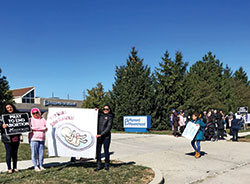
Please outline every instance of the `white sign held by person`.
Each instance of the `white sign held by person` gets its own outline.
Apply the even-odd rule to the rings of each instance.
[[[193,140],[199,129],[199,126],[198,126],[194,123],[190,121],[190,123],[189,121],[183,133],[182,132],[182,136],[183,136],[188,139],[191,140]]]
[[[49,108],[47,122],[47,126],[48,130],[46,134],[47,140],[48,150],[49,156],[63,156],[74,157],[95,158],[96,154],[96,137],[97,131],[98,111],[92,109],[70,108]]]

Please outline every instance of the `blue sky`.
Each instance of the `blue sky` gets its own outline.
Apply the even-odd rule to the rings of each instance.
[[[8,1],[0,0],[0,66],[3,75],[7,77],[11,89],[33,86],[36,86],[36,95],[42,97],[51,97],[53,92],[55,96],[66,99],[68,94],[71,99],[83,99],[83,90],[90,89],[100,82],[104,85],[105,90],[110,90],[114,81],[115,67],[125,64],[130,51],[134,45],[139,52],[139,56],[144,59],[144,63],[151,67],[151,72],[157,67],[167,49],[170,53],[171,57],[174,58],[176,51],[181,51],[185,61],[189,61],[189,67],[204,56],[208,51],[212,51],[220,61],[235,70],[242,66],[250,77],[250,1],[246,0],[239,1],[235,0],[149,0],[76,0],[14,0]]]

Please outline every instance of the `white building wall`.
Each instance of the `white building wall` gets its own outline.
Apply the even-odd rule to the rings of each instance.
[[[15,97],[14,99],[15,103],[22,103],[22,97]]]
[[[41,102],[41,98],[35,98],[34,100],[35,104],[40,104]]]

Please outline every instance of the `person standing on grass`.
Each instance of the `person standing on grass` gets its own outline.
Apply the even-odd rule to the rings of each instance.
[[[103,113],[99,113],[98,116],[98,126],[96,138],[97,138],[97,148],[96,152],[97,164],[95,171],[98,171],[102,169],[101,162],[101,151],[102,145],[104,145],[105,163],[105,170],[109,170],[110,157],[109,150],[111,139],[111,130],[113,123],[113,115],[109,106],[107,105],[105,105],[103,109]]]
[[[236,141],[237,143],[238,139],[238,133],[241,128],[243,120],[243,118],[239,119],[236,119],[235,115],[233,115],[233,120],[231,122],[231,128],[232,134],[233,136],[232,141]]]
[[[8,169],[8,173],[11,174],[14,170],[14,172],[18,172],[17,165],[18,154],[18,150],[20,142],[20,134],[12,135],[7,135],[5,129],[6,129],[8,125],[3,123],[4,122],[0,121],[1,133],[1,139],[5,146],[6,154],[6,161]],[[7,104],[6,103],[4,111],[5,110],[4,114],[11,114],[18,113],[15,106],[12,104]],[[13,162],[13,171],[11,168],[11,158]]]
[[[33,108],[32,107],[31,112],[30,124],[32,132],[29,135],[31,151],[31,158],[34,166],[34,170],[37,171],[45,170],[45,168],[43,166],[44,153],[45,143],[45,134],[47,130],[46,125],[46,120],[43,118],[42,118],[40,110],[37,108]],[[38,162],[37,159],[37,155],[38,157]]]
[[[179,123],[179,118],[177,113],[176,110],[173,114],[173,121],[174,131],[174,135],[177,139],[178,136],[177,134]]]
[[[191,144],[195,151],[195,158],[200,158],[201,154],[201,149],[200,142],[204,140],[204,130],[206,126],[206,125],[202,120],[197,117],[199,117],[199,113],[195,112],[192,116],[192,122],[196,124],[198,127],[199,125],[199,129],[195,137],[194,138],[191,142]]]
[[[180,114],[178,116],[179,118],[180,132],[182,134],[185,128],[186,117],[185,119],[183,110],[180,110]]]

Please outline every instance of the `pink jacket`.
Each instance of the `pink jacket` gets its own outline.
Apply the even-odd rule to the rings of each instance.
[[[179,117],[179,125],[181,126],[185,126],[185,124],[186,118],[182,115],[177,116]]]
[[[29,135],[30,140],[33,141],[44,141],[45,139],[45,134],[47,129],[46,126],[46,120],[43,118],[41,116],[40,110],[36,108],[34,108],[31,110],[31,114],[32,118],[30,118],[30,123],[32,132]],[[32,112],[35,112],[33,111],[38,111],[40,116],[39,115],[39,119],[35,119],[32,114]]]

